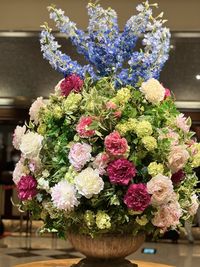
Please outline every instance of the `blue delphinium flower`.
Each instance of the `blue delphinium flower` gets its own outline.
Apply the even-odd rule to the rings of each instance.
[[[105,76],[111,76],[115,82],[117,88],[129,84],[137,87],[139,81],[151,78],[158,78],[164,64],[168,58],[170,34],[168,29],[163,27],[162,12],[157,18],[153,18],[152,11],[152,7],[157,7],[157,4],[151,4],[147,1],[137,6],[138,14],[131,17],[127,22],[122,33],[120,33],[117,21],[117,14],[112,8],[104,9],[98,4],[88,3],[89,24],[87,33],[77,28],[75,23],[68,18],[61,9],[57,9],[53,6],[49,7],[50,14],[50,18],[54,20],[57,27],[66,37],[70,39],[73,45],[76,46],[78,53],[83,54],[90,65],[82,66],[75,61],[72,61],[70,57],[60,51],[60,47],[52,35],[47,25],[41,35],[41,48],[44,56],[56,70],[62,72],[65,76],[72,73],[76,73],[83,78],[87,73],[95,80]],[[138,51],[134,51],[138,38],[142,38],[142,44],[143,48]],[[128,67],[124,68],[125,63]]]

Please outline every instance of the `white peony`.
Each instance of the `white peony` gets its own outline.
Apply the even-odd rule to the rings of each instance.
[[[30,108],[29,112],[30,118],[33,122],[34,120],[34,122],[37,126],[39,122],[39,115],[40,109],[46,106],[43,100],[43,97],[38,97],[35,102],[34,101]]]
[[[24,125],[23,127],[19,126],[17,126],[14,132],[13,137],[12,143],[15,149],[19,150],[21,143],[22,138],[24,135],[26,130],[26,126]]]
[[[53,203],[55,207],[61,210],[69,211],[73,210],[75,206],[78,206],[79,202],[77,199],[76,194],[76,190],[74,186],[69,183],[65,180],[63,180],[61,181],[53,187],[51,189],[51,195]]]
[[[22,138],[21,142],[20,149],[24,156],[24,157],[29,158],[29,159],[38,157],[40,151],[42,147],[42,145],[43,137],[40,135],[36,133],[31,132],[27,132]]]
[[[20,182],[21,177],[26,175],[29,174],[29,170],[28,169],[24,164],[24,160],[25,159],[21,158],[16,165],[14,170],[13,173],[13,180],[15,184],[18,184],[19,180]]]
[[[159,82],[159,81],[153,78],[152,78],[147,81],[148,82],[143,82],[140,89],[142,93],[144,93],[146,100],[153,104],[159,104],[163,99],[164,101],[165,93],[165,89]]]
[[[76,176],[74,181],[75,183],[75,185],[79,193],[89,199],[90,198],[94,195],[98,194],[104,187],[104,183],[102,179],[99,175],[99,171],[97,169],[93,170],[90,166],[82,171]]]

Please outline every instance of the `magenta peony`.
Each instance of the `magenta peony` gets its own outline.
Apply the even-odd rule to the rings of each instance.
[[[133,177],[135,177],[136,173],[136,169],[134,165],[129,161],[126,159],[119,159],[112,161],[108,166],[107,171],[110,181],[113,184],[128,185],[128,184]]]
[[[143,211],[149,206],[151,198],[147,191],[147,188],[145,184],[139,183],[141,184],[132,184],[130,185],[126,194],[124,198],[124,202],[127,206],[128,208],[133,210],[136,211]]]
[[[73,75],[70,75],[61,81],[60,85],[61,95],[66,97],[67,96],[69,95],[71,91],[76,92],[78,93],[81,89],[81,88],[83,85],[83,80],[81,80],[79,76],[75,74],[71,74]]]
[[[30,175],[25,175],[27,176],[22,176],[20,180],[17,185],[18,195],[19,199],[23,201],[25,200],[29,200],[33,198],[37,193],[37,182],[34,177]]]
[[[90,117],[89,116],[85,117],[81,117],[78,124],[77,123],[76,130],[80,136],[80,137],[85,138],[87,138],[93,136],[95,134],[95,130],[90,130],[89,131],[88,126],[90,126],[93,121],[94,120]]]
[[[104,142],[107,153],[108,153],[113,156],[122,156],[126,154],[129,148],[128,145],[127,140],[125,138],[121,138],[120,134],[116,131],[113,132],[107,136],[106,137]]]

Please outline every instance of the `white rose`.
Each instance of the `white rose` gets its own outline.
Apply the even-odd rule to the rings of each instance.
[[[99,175],[99,171],[97,169],[93,170],[90,166],[82,171],[76,176],[74,181],[75,183],[76,188],[80,194],[84,196],[89,199],[90,198],[94,195],[98,194],[104,187],[104,183],[102,179]]]
[[[144,93],[146,100],[153,104],[159,104],[163,99],[164,101],[165,93],[165,89],[159,82],[159,81],[153,78],[152,78],[147,81],[148,82],[143,82],[140,89],[142,93]]]
[[[36,133],[31,132],[27,132],[22,138],[21,142],[20,149],[24,156],[25,157],[30,159],[33,158],[38,157],[40,151],[42,147],[42,145],[43,137],[40,135]]]

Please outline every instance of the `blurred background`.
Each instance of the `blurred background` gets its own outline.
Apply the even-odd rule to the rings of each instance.
[[[1,246],[8,246],[12,247],[23,246],[30,250],[33,245],[28,238],[34,236],[41,223],[36,221],[31,227],[28,215],[19,213],[17,207],[13,206],[10,199],[17,203],[15,188],[12,182],[12,172],[20,155],[12,148],[12,135],[15,127],[22,124],[28,117],[28,111],[31,104],[38,96],[48,97],[49,93],[53,92],[55,86],[62,76],[54,71],[42,57],[40,50],[39,38],[40,26],[46,21],[56,30],[48,17],[47,6],[53,3],[64,10],[69,17],[82,29],[87,30],[87,14],[86,10],[87,0],[0,0],[0,214],[1,222],[0,226]],[[200,140],[200,0],[157,0],[160,8],[157,12],[164,11],[164,17],[168,19],[167,26],[170,27],[172,33],[170,59],[166,64],[161,75],[160,80],[166,88],[172,90],[176,97],[176,104],[180,111],[193,119],[192,129],[196,132],[196,138]],[[135,6],[142,1],[128,0],[100,0],[103,7],[111,6],[118,12],[120,29],[123,30],[123,26],[128,19],[135,11]],[[185,240],[187,244],[200,241],[200,233],[197,217],[185,236],[174,233],[169,233],[164,238],[170,242]],[[80,62],[84,62],[83,58],[77,54],[71,43],[60,34],[55,32],[58,41],[62,46],[63,51]],[[200,260],[200,249],[196,251],[198,263],[192,259],[186,266],[199,266]],[[14,245],[11,237],[19,235],[27,237],[22,242]],[[55,236],[50,236],[53,240],[51,244],[55,250]],[[7,264],[1,266],[11,266],[12,258]],[[39,246],[36,242],[34,246]]]

